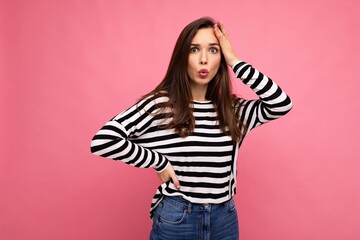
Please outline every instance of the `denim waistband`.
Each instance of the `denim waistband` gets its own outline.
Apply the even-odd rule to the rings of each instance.
[[[180,196],[164,196],[163,200],[161,201],[166,201],[173,205],[190,209],[199,209],[199,210],[211,208],[209,209],[216,209],[217,207],[221,207],[226,205],[234,199],[232,198],[222,203],[217,204],[215,203],[193,203],[187,200]]]

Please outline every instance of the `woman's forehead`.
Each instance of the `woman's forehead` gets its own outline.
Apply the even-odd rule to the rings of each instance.
[[[218,44],[218,40],[215,35],[214,32],[213,28],[202,28],[204,29],[199,29],[196,33],[191,43],[194,44],[201,44],[199,45],[208,44]]]

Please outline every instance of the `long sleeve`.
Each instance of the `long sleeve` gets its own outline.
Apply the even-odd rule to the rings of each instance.
[[[256,100],[247,100],[241,99],[242,111],[240,111],[240,120],[246,123],[249,131],[254,128],[275,119],[279,118],[289,112],[292,107],[292,102],[288,95],[273,81],[268,77],[260,72],[249,64],[240,60],[239,62],[232,67],[236,77],[241,79],[243,83],[250,87],[260,98]]]
[[[153,96],[148,98],[144,99],[123,112],[119,114],[109,121],[96,133],[91,142],[91,151],[93,154],[112,159],[121,161],[132,166],[142,168],[154,168],[159,172],[165,169],[169,161],[161,154],[155,151],[139,145],[131,141],[131,139],[135,139],[145,133],[153,121],[156,121],[156,112],[161,101],[166,101],[165,97],[154,98]]]

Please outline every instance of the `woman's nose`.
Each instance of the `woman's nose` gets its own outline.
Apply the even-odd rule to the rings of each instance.
[[[207,55],[206,51],[202,51],[200,58],[200,64],[207,64]]]

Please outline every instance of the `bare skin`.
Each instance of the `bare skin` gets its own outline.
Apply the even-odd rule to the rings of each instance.
[[[198,34],[201,30],[195,35],[194,39],[202,43],[199,47],[204,49],[209,48],[208,45],[213,44],[215,39],[219,45],[226,61],[227,65],[231,67],[240,60],[236,54],[228,38],[228,34],[225,30],[223,23],[214,25],[213,33],[216,37],[208,36],[209,32],[202,31],[199,36]],[[192,84],[191,88],[195,100],[205,100],[205,96],[208,82],[207,77],[199,80],[205,80],[201,82],[196,80],[196,73],[192,79]],[[163,171],[156,173],[162,182],[166,182],[171,179],[175,187],[178,189],[181,187],[179,181],[171,164],[169,163]],[[205,51],[202,55],[199,50],[198,64],[206,68],[212,69],[216,63],[216,57],[211,55],[213,50],[209,51]],[[191,68],[197,64],[195,58],[192,59],[193,56],[191,52],[189,55],[189,60],[188,73]],[[211,67],[207,66],[210,58],[210,64],[213,60],[214,63]],[[209,74],[209,78],[212,76],[216,74]],[[193,64],[190,66],[191,62]],[[190,77],[192,75],[189,73]]]

